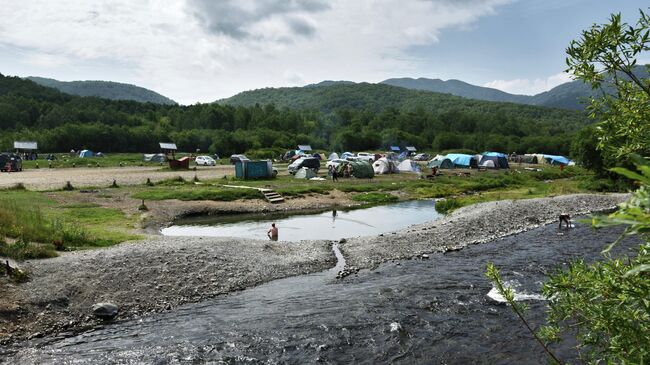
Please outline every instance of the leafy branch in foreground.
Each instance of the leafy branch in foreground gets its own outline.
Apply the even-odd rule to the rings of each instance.
[[[543,289],[543,294],[549,299],[548,306],[547,325],[542,327],[535,336],[536,340],[549,352],[543,341],[558,342],[563,334],[575,334],[578,344],[578,350],[584,350],[582,357],[592,363],[624,363],[641,364],[650,357],[650,242],[647,237],[650,230],[650,163],[637,156],[632,156],[640,173],[618,168],[614,171],[639,181],[641,185],[628,201],[620,205],[617,211],[606,217],[594,218],[594,226],[599,227],[618,225],[627,225],[624,235],[603,251],[604,261],[588,264],[582,261],[571,264],[568,269],[558,271],[550,276]],[[494,284],[499,293],[506,298],[517,315],[532,333],[531,328],[522,316],[522,306],[515,302],[513,290],[504,286],[496,268],[490,263],[486,274]],[[612,258],[608,252],[622,237],[638,234],[643,240],[634,257]]]
[[[490,279],[495,286],[499,294],[505,298],[507,302],[518,317],[524,324],[528,330],[545,351],[557,364],[562,364],[553,353],[549,349],[543,340],[542,336],[535,332],[522,314],[527,310],[527,306],[522,303],[518,303],[515,299],[515,294],[513,289],[503,283],[498,270],[492,263],[488,263],[485,275]]]

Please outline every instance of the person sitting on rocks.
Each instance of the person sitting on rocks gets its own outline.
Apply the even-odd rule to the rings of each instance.
[[[565,222],[566,227],[568,230],[571,226],[570,219],[570,215],[566,213],[563,213],[559,215],[559,226],[560,230],[562,227],[562,223]]]

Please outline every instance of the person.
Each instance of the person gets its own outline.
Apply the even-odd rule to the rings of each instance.
[[[330,169],[333,183],[334,182],[338,182],[338,173],[336,167],[334,165],[330,165]]]
[[[562,226],[562,224],[564,221],[567,229],[570,228],[571,225],[570,220],[570,215],[566,213],[563,213],[559,215],[559,227],[561,230]]]
[[[272,223],[271,227],[267,233],[268,236],[271,240],[276,241],[278,240],[278,229],[275,224],[276,223]]]

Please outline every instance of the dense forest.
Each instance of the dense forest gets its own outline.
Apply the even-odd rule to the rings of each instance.
[[[165,105],[74,96],[20,78],[0,76],[0,150],[10,150],[14,140],[38,140],[41,151],[65,151],[84,148],[106,152],[156,152],[160,141],[174,141],[183,151],[209,151],[225,155],[257,149],[280,150],[292,148],[299,143],[310,143],[314,148],[341,151],[379,150],[393,144],[414,145],[421,149],[440,151],[449,149],[494,150],[509,152],[538,152],[568,154],[572,135],[589,122],[580,112],[531,106],[470,100],[445,94],[411,90],[387,85],[367,84],[337,84],[327,87],[296,88],[303,92],[287,88],[284,102],[261,98],[251,105],[196,104],[191,106]]]

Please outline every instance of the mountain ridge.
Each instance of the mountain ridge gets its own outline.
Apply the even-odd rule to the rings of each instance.
[[[135,85],[110,81],[95,80],[73,81],[61,81],[54,79],[34,76],[30,76],[25,78],[42,86],[53,88],[68,94],[80,96],[90,96],[103,98],[113,100],[127,100],[145,103],[150,102],[155,104],[170,105],[177,105],[175,101],[149,89]]]

